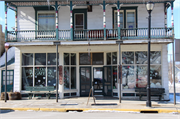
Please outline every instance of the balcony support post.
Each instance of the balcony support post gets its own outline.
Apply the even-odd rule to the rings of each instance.
[[[5,1],[5,42],[7,42],[7,37],[8,39],[7,32],[7,3]]]
[[[73,19],[72,12],[73,8],[72,1],[70,1],[70,26],[71,38],[72,42],[73,40]]]
[[[172,48],[173,54],[173,75],[174,89],[174,105],[176,105],[176,93],[175,80],[175,62],[174,58],[175,60],[174,55],[174,41],[175,43],[174,36],[174,21],[173,8],[174,5],[172,4],[174,3],[172,0],[171,5],[171,19],[172,29],[173,41],[172,46],[173,44]]]
[[[117,15],[118,27],[118,40],[120,40],[120,34],[121,36],[120,29],[120,5],[118,0],[117,2]]]
[[[56,38],[58,41],[59,38],[59,36],[58,29],[59,31],[58,26],[58,6],[57,1],[55,1],[55,5],[56,17]]]
[[[172,31],[173,39],[174,37],[174,21],[173,8],[173,3],[175,2],[171,2],[171,19],[172,29],[173,27]]]
[[[16,40],[17,42],[17,8],[16,6],[15,13],[15,30]]]
[[[103,3],[103,22],[104,34],[104,40],[106,40],[106,13],[105,15],[106,4],[104,0]]]

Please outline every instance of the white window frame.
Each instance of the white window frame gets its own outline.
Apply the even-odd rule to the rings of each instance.
[[[39,22],[38,24],[39,19],[39,17],[38,19],[39,14],[54,14],[55,18],[54,16],[55,25],[56,23],[56,15],[55,11],[38,11],[37,14],[37,30],[39,30],[38,26]],[[49,35],[48,33],[48,35],[44,34],[40,35],[42,34],[38,34],[37,32],[37,37],[41,37],[42,36],[42,38],[47,37],[53,37],[54,36],[55,37],[56,36],[56,32],[53,33]],[[54,31],[56,28],[56,24],[54,27]]]
[[[117,10],[114,11],[114,28],[115,28],[115,25],[116,23],[115,23],[115,20],[117,18],[117,22],[118,22],[118,17],[116,17],[116,14],[115,13],[117,13]],[[120,10],[120,14],[122,13],[123,14],[123,23],[122,24],[123,24],[123,28],[124,28],[124,10]],[[118,23],[117,23],[117,28],[118,28]],[[120,21],[120,24],[121,24],[121,21]],[[118,15],[118,14],[117,14]]]

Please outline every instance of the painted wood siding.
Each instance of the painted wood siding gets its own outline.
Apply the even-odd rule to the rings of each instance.
[[[35,11],[33,7],[19,7],[18,10],[18,30],[35,30]],[[92,6],[92,12],[87,12],[87,29],[103,29],[103,11],[101,6]],[[152,27],[164,27],[164,4],[160,3],[161,4],[155,4],[154,10],[152,12]],[[61,6],[63,7],[60,7],[58,15],[59,21],[59,29],[62,30],[69,30],[70,28],[70,11],[69,7],[65,6]],[[137,6],[138,28],[142,28],[146,27],[147,29],[148,22],[148,18],[147,20],[148,14],[144,4],[137,4],[132,5],[124,5],[121,7],[128,7]],[[112,7],[116,7],[113,5],[108,5],[106,8],[106,27],[107,29],[111,29],[113,25],[113,20],[112,15],[113,17],[112,11]],[[81,8],[85,8],[83,7],[76,6],[75,9]]]
[[[162,84],[164,89],[165,87],[165,94],[167,95],[164,95],[164,99],[167,99],[168,101],[169,97],[169,83],[168,85],[169,81],[169,80],[168,76],[169,78],[168,73],[168,63],[169,65],[168,60],[168,49],[166,48],[168,48],[166,44],[163,44],[162,47],[162,55],[161,53],[162,59],[162,68],[161,66],[162,74]]]
[[[35,30],[35,11],[33,7],[18,7],[18,30]]]
[[[16,46],[15,51],[15,58],[14,73],[14,91],[20,92],[21,90],[21,81],[22,83],[21,76],[21,55],[20,48],[19,50]]]

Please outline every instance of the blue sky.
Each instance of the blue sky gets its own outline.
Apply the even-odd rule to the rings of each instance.
[[[180,39],[180,24],[179,20],[180,22],[180,17],[179,13],[180,9],[180,0],[175,0],[174,5],[174,17],[175,37],[176,39]],[[12,27],[16,26],[15,25],[15,15],[14,11],[13,11],[9,9],[8,10],[8,30],[12,30]],[[4,2],[2,1],[0,1],[0,24],[2,25],[3,29],[4,32],[4,26],[5,22],[4,20],[5,16],[4,7]],[[168,27],[171,27],[171,8],[169,8],[168,11],[168,17],[167,21],[168,23]],[[172,54],[172,46],[170,43],[168,46],[168,54]]]

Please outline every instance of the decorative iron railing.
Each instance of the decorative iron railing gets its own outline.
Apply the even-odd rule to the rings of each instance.
[[[74,30],[73,34],[73,38],[71,38],[71,34],[70,30],[60,30],[58,31],[58,35],[56,34],[56,30],[32,30],[16,31],[18,32],[12,31],[8,31],[8,42],[15,41],[19,42],[23,41],[27,41],[46,40],[71,40],[71,39],[80,41],[83,40],[104,40],[104,36],[106,39],[106,40],[110,40],[112,39],[117,40],[118,38],[118,30],[116,29],[106,29],[106,35],[104,35],[104,29],[86,29],[84,30]],[[148,28],[139,28],[127,29],[123,28],[120,32],[120,36],[121,40],[136,39],[147,39],[148,37]],[[173,37],[173,33],[172,32],[173,28],[151,28],[151,38],[162,38],[171,38]]]

